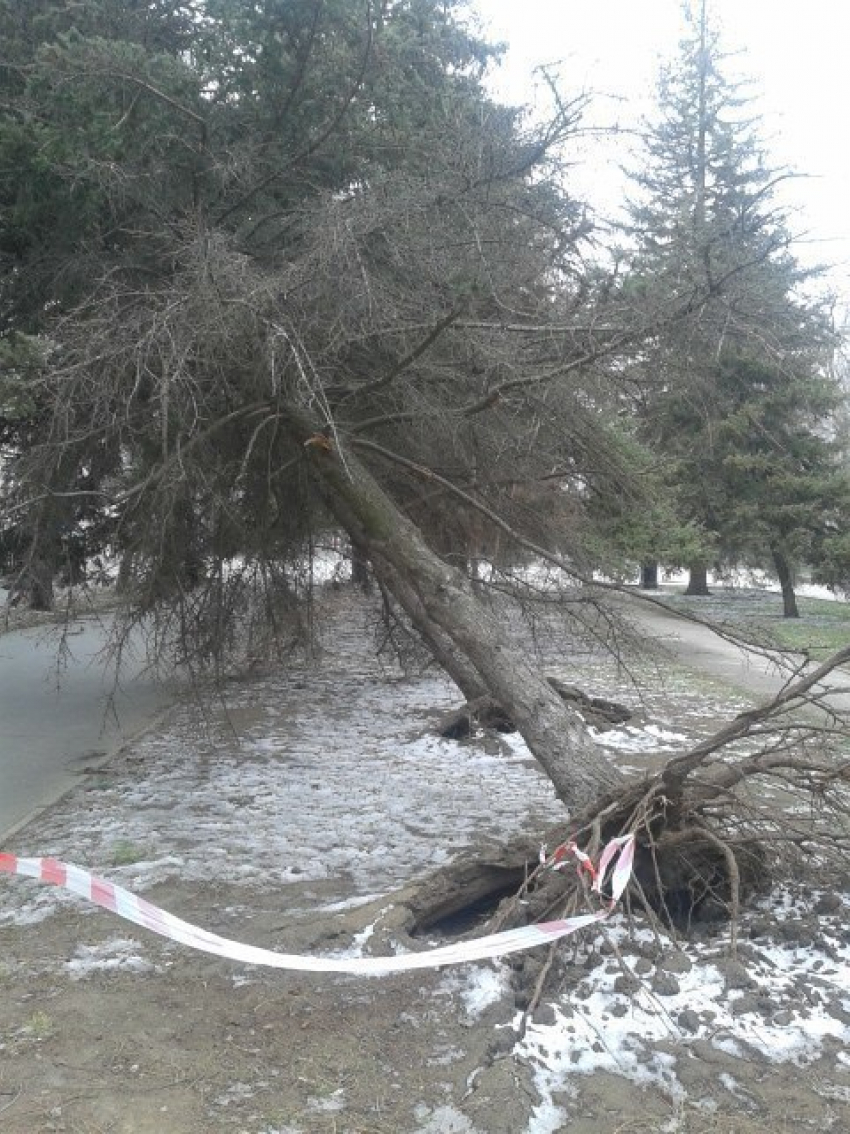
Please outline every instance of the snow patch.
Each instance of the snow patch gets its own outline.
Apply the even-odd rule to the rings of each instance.
[[[345,1109],[345,1088],[338,1088],[328,1095],[317,1097],[313,1097],[308,1100],[308,1110],[320,1113],[332,1113],[341,1111]]]
[[[422,1103],[415,1108],[414,1115],[417,1121],[422,1123],[413,1134],[481,1134],[478,1130],[466,1116],[451,1106],[441,1106],[432,1110]]]
[[[554,1023],[530,1023],[516,1053],[532,1065],[541,1102],[526,1134],[549,1134],[557,1129],[555,1095],[569,1090],[571,1077],[601,1071],[621,1074],[636,1082],[660,1087],[674,1100],[682,1095],[674,1056],[651,1050],[660,1041],[673,1041],[684,1051],[699,1040],[734,1058],[746,1057],[747,1050],[756,1050],[764,1060],[806,1065],[821,1055],[828,1037],[842,1045],[850,1044],[850,1014],[843,998],[850,987],[850,942],[841,919],[823,919],[822,944],[800,945],[769,943],[747,944],[745,967],[753,987],[745,991],[728,989],[717,944],[678,943],[690,964],[689,972],[676,972],[676,994],[655,994],[649,972],[629,994],[618,990],[617,981],[624,969],[613,959],[593,969],[570,995],[551,1004]],[[768,903],[792,916],[804,900],[780,887]],[[635,961],[622,925],[612,924],[602,935],[617,942],[627,965]],[[688,1029],[679,1024],[683,1013],[688,1013]],[[643,933],[643,945],[652,939]],[[672,941],[665,948],[675,951]]]
[[[158,970],[152,963],[141,956],[139,942],[131,938],[118,937],[96,945],[78,945],[72,958],[66,962],[65,967],[75,981],[85,979],[98,972],[131,972],[139,974],[147,974]]]
[[[687,735],[669,730],[653,724],[643,726],[633,726],[627,725],[605,731],[590,729],[600,745],[620,752],[635,753],[655,753],[676,751],[682,748],[690,739]]]
[[[459,996],[462,1001],[467,1017],[474,1020],[481,1016],[489,1007],[500,1002],[510,989],[510,971],[506,965],[499,963],[492,965],[467,965],[447,971],[433,994],[439,996]]]

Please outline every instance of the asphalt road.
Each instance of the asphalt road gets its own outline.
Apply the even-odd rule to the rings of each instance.
[[[70,626],[66,641],[69,654],[57,669],[58,630],[42,627],[0,635],[0,843],[29,817],[60,796],[78,781],[82,769],[113,751],[157,717],[167,705],[165,692],[143,673],[142,656],[131,657],[116,688],[114,668],[108,668],[98,656],[105,642],[105,627],[96,618],[79,619]]]

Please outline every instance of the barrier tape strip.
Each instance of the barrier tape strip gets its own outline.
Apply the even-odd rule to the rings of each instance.
[[[0,851],[0,871],[62,887],[125,919],[162,936],[195,949],[240,962],[298,971],[340,973],[356,975],[382,975],[499,957],[554,941],[608,918],[625,890],[631,875],[634,852],[634,837],[628,836],[613,840],[606,846],[594,871],[592,890],[601,895],[604,877],[616,855],[610,880],[610,897],[603,908],[593,913],[521,927],[420,952],[384,957],[347,958],[317,957],[281,953],[224,938],[182,920],[127,890],[74,865],[49,858],[23,858]],[[574,854],[579,860],[579,869],[586,869],[585,856],[570,843],[557,849],[549,865],[557,869],[563,866],[566,854]]]

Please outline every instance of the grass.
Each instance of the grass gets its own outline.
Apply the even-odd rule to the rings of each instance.
[[[126,840],[118,840],[111,848],[110,858],[113,866],[131,865],[145,860],[150,856],[147,848]]]
[[[42,1011],[36,1010],[28,1019],[19,1032],[20,1035],[36,1040],[41,1040],[46,1039],[53,1035],[54,1031],[54,1021],[49,1015]]]
[[[736,589],[717,589],[708,597],[694,597],[681,594],[664,594],[664,598],[673,609],[683,609],[729,626],[747,634],[758,642],[800,652],[808,652],[813,659],[822,660],[850,643],[850,602],[798,597],[800,619],[783,618],[781,597],[776,593],[750,588]]]
[[[843,602],[801,598],[799,602],[800,619],[780,619],[771,628],[780,645],[796,650],[806,650],[814,657],[825,657],[850,643],[850,604]]]

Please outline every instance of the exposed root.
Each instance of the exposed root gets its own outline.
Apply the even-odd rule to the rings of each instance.
[[[527,1005],[523,1012],[517,1031],[518,1042],[524,1038],[528,1024],[540,1002],[549,980],[558,952],[558,941],[548,947],[546,959],[537,977]]]
[[[541,839],[522,840],[486,859],[486,887],[467,861],[441,870],[436,893],[451,891],[452,916],[462,915],[466,903],[477,903],[475,932],[501,929],[587,911],[597,900],[580,871],[540,866],[540,843],[552,848],[569,839],[594,858],[611,838],[634,834],[636,850],[632,880],[623,900],[625,909],[643,920],[659,938],[687,934],[699,927],[728,925],[730,953],[737,953],[741,911],[754,896],[766,891],[775,877],[802,876],[814,866],[839,883],[847,880],[850,857],[850,782],[847,753],[850,724],[823,681],[831,668],[848,660],[850,651],[841,651],[828,664],[801,670],[770,703],[747,711],[652,776],[606,794]],[[544,960],[528,959],[517,969],[527,1021],[565,952],[555,947]],[[433,896],[418,906],[416,919],[420,925],[438,927]],[[461,920],[454,922],[463,931],[470,927]]]
[[[693,828],[668,834],[664,837],[662,846],[666,849],[688,842],[699,847],[701,843],[707,843],[715,848],[723,858],[726,868],[726,880],[729,892],[728,911],[730,930],[730,953],[734,958],[737,954],[738,926],[740,914],[741,888],[741,871],[736,857],[730,846],[702,824],[699,829]]]
[[[510,716],[500,704],[490,696],[480,696],[443,716],[437,725],[437,733],[447,739],[465,739],[478,727],[508,733],[516,731],[516,727]],[[587,694],[575,686],[568,685],[550,676],[548,682],[564,701],[578,709],[586,723],[598,728],[612,727],[630,720],[633,715],[631,710],[619,703]]]

